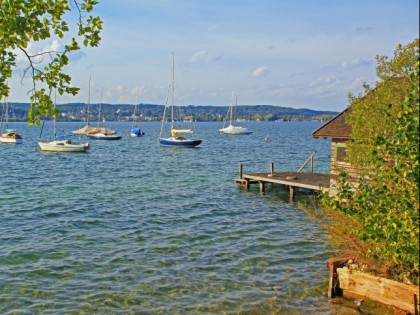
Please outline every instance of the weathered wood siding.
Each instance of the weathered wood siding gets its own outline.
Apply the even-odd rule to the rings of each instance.
[[[356,271],[345,268],[337,268],[340,288],[343,290],[343,296],[353,297],[372,300],[377,302],[403,310],[412,314],[418,314],[419,306],[418,302],[419,286],[406,284]]]
[[[332,138],[331,147],[331,175],[332,175],[330,183],[330,194],[335,195],[337,191],[336,179],[334,178],[339,175],[341,171],[345,171],[352,177],[358,177],[355,168],[351,164],[347,162],[342,160],[344,151],[346,150],[346,144],[348,139]]]

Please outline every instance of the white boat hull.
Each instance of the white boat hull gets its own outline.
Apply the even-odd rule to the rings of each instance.
[[[21,144],[23,143],[23,139],[21,135],[20,135],[13,129],[6,129],[6,133],[1,134],[0,137],[0,142],[2,143]]]
[[[53,152],[86,152],[90,149],[89,143],[81,143],[79,144],[73,143],[69,140],[54,140],[56,141],[46,142],[39,141],[38,144],[40,147],[42,151]]]
[[[23,143],[23,139],[21,138],[5,138],[1,137],[0,140],[1,143],[6,143],[17,144],[21,144]]]
[[[219,132],[226,134],[237,135],[243,135],[250,134],[253,132],[251,131],[250,131],[246,128],[245,127],[229,125],[228,127],[219,129]]]

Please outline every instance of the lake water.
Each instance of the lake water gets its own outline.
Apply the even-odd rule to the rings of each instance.
[[[245,172],[269,170],[269,162],[274,162],[276,171],[297,170],[313,151],[317,151],[315,158],[315,172],[329,172],[330,141],[312,138],[311,134],[321,123],[299,122],[264,123],[245,123],[255,133],[244,136],[220,135],[217,130],[222,124],[210,122],[195,124],[204,143],[195,149],[175,149],[160,146],[158,142],[160,122],[141,123],[146,135],[135,139],[128,137],[131,123],[110,123],[106,125],[124,135],[121,141],[91,141],[91,151],[86,154],[45,153],[35,149],[40,128],[27,126],[23,123],[12,124],[24,135],[24,145],[0,144],[0,314],[330,314],[327,295],[328,273],[325,263],[329,256],[323,232],[295,203],[290,203],[288,190],[268,185],[265,195],[260,195],[257,185],[247,192],[235,185],[239,163],[243,163]],[[83,123],[60,123],[59,127],[69,131],[83,127]],[[50,124],[43,129],[44,137],[52,133]],[[307,196],[298,193],[297,200],[306,200]]]

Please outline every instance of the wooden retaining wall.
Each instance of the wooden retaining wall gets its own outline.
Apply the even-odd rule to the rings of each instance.
[[[400,311],[395,314],[408,314],[419,315],[419,286],[407,284],[349,269],[346,267],[338,267],[344,263],[337,260],[330,260],[328,263],[330,270],[330,284],[328,296],[332,298],[339,296],[367,299],[378,303],[392,307]]]

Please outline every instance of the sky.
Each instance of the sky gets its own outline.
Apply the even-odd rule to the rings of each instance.
[[[319,110],[340,111],[348,106],[348,93],[358,94],[363,92],[362,83],[376,83],[376,55],[392,56],[398,44],[407,44],[419,37],[419,0],[411,0],[232,0],[101,0],[93,13],[100,16],[103,22],[102,41],[98,48],[84,48],[70,57],[70,64],[64,71],[72,76],[72,84],[80,88],[78,96],[59,96],[57,103],[88,102],[89,80],[91,76],[90,103],[132,104],[136,103],[157,104],[165,103],[171,73],[172,53],[175,57],[175,105],[218,105],[225,106],[230,105],[232,90],[238,95],[238,105],[272,105]],[[28,102],[27,92],[31,87],[31,81],[20,78],[16,69],[16,78],[10,82],[12,91],[8,101]],[[34,44],[27,49],[32,51],[63,47],[66,42],[55,38],[47,42]],[[69,24],[75,24],[75,17],[70,13],[66,18]]]

